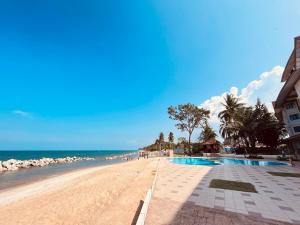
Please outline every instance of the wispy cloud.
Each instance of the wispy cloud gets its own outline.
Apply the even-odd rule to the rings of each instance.
[[[224,96],[229,93],[240,98],[244,103],[253,105],[259,97],[263,103],[265,103],[269,110],[273,112],[272,101],[276,100],[278,94],[283,85],[280,80],[283,72],[284,68],[280,66],[275,66],[271,71],[265,72],[260,75],[258,80],[251,81],[248,85],[240,90],[236,87],[232,87],[226,92],[218,96],[214,96],[207,100],[203,102],[200,106],[210,110],[211,116],[210,123],[214,125],[219,124],[218,115],[223,108],[222,104]]]
[[[19,116],[24,117],[32,117],[32,114],[31,113],[20,110],[13,110],[12,113]]]

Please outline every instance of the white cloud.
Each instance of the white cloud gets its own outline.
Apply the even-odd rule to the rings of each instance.
[[[248,85],[240,90],[236,87],[231,87],[230,90],[218,96],[214,96],[207,100],[203,102],[200,106],[210,110],[211,116],[210,123],[214,125],[219,124],[218,115],[223,108],[222,104],[224,96],[229,93],[233,94],[235,96],[240,97],[241,101],[249,105],[255,104],[258,98],[267,106],[270,111],[274,111],[272,105],[272,101],[276,100],[278,94],[283,85],[281,82],[281,76],[283,72],[284,68],[280,66],[275,66],[271,71],[262,73],[259,77],[259,79],[251,81]]]
[[[13,110],[12,113],[19,116],[24,117],[31,117],[32,116],[31,113],[20,110]]]

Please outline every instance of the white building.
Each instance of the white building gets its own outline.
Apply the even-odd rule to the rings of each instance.
[[[282,82],[284,82],[284,85],[278,96],[276,101],[273,104],[277,118],[285,124],[290,137],[285,140],[285,143],[288,144],[289,148],[299,155],[300,153],[300,36],[295,38],[294,43],[294,48],[288,61],[282,76]]]

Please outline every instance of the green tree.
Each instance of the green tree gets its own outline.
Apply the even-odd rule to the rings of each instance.
[[[238,102],[238,99],[232,96],[230,97],[225,98],[225,109],[218,115],[221,121],[220,130],[221,135],[225,138],[230,138],[234,140],[235,144],[239,146],[243,146],[249,149],[255,149],[258,143],[272,148],[276,148],[279,144],[280,140],[286,135],[286,131],[283,125],[279,123],[274,114],[270,113],[265,105],[258,99],[256,105],[253,107],[246,107]]]
[[[200,142],[205,142],[216,138],[217,136],[216,132],[211,128],[207,122],[206,122],[204,127],[200,134],[199,139]]]
[[[156,139],[155,144],[157,152],[158,151],[160,151],[161,146],[159,140],[160,139]]]
[[[169,149],[170,147],[172,150],[174,143],[174,136],[173,132],[170,132],[168,136],[169,145]]]
[[[220,129],[220,133],[223,138],[225,138],[235,140],[238,138],[238,132],[237,127],[238,125],[236,120],[235,119],[237,115],[237,114],[241,113],[241,109],[243,109],[244,105],[244,104],[240,102],[239,98],[238,98],[231,94],[227,94],[224,98],[224,103],[221,104],[224,106],[224,110],[221,111],[218,116],[221,122]]]
[[[162,131],[159,135],[159,142],[162,143],[164,142],[164,135]]]
[[[269,112],[268,111],[267,107],[263,104],[262,105],[259,99],[258,99],[257,103],[255,106],[255,112],[257,115],[257,123],[258,123],[256,132],[257,140],[258,142],[263,144],[274,149],[275,148],[279,145],[280,140],[284,138],[287,134],[287,131],[284,125],[278,121],[274,114]]]
[[[162,150],[162,146],[164,143],[164,136],[163,132],[160,132],[158,140],[159,144],[159,150]]]
[[[188,150],[189,146],[189,144],[185,137],[180,137],[179,136],[178,141],[177,147],[182,148],[183,148],[185,153],[187,153],[186,150]]]
[[[221,120],[228,122],[232,122],[234,119],[235,114],[238,109],[243,107],[244,105],[245,104],[241,103],[239,98],[231,94],[227,94],[224,98],[224,103],[222,103],[225,109],[220,112],[218,116]]]
[[[201,108],[189,103],[188,104],[180,105],[174,107],[170,106],[168,109],[169,118],[179,122],[175,125],[179,130],[188,132],[188,148],[190,155],[191,153],[191,137],[193,133],[194,130],[199,127],[204,127],[205,123],[209,117],[210,111],[205,109]]]

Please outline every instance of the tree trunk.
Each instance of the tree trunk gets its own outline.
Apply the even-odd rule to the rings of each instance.
[[[191,133],[189,133],[188,145],[188,149],[190,156],[192,154],[191,149]]]

